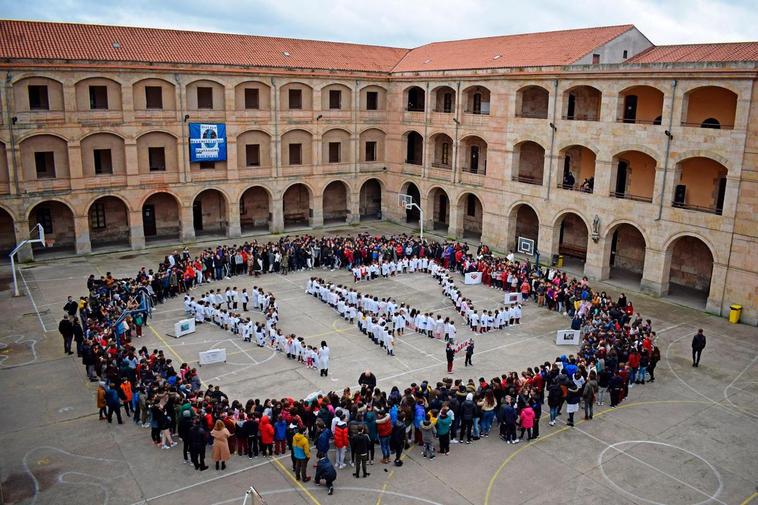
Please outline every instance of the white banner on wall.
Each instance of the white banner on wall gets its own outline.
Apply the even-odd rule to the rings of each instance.
[[[205,365],[216,363],[226,362],[226,352],[225,347],[221,349],[210,349],[207,351],[198,353],[198,362],[200,366]]]
[[[465,278],[464,283],[467,285],[482,284],[482,272],[470,272],[465,274]]]
[[[558,330],[556,333],[556,345],[579,345],[580,341],[580,330]]]

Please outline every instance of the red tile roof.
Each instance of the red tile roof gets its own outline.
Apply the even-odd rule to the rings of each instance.
[[[513,67],[567,65],[573,63],[589,53],[595,48],[634,28],[633,24],[616,26],[511,35],[443,42],[431,43],[414,49],[407,53],[393,71],[397,72],[410,71],[429,71],[461,69],[506,68]]]
[[[629,59],[626,63],[670,63],[685,62],[689,63],[698,62],[726,62],[749,61],[758,61],[758,42],[738,42],[733,43],[692,44],[682,45],[670,45],[653,47]]]
[[[127,62],[149,62],[179,64],[198,64],[325,69],[389,72],[408,50],[399,48],[271,37],[130,27],[2,20],[0,24],[0,58],[21,59],[58,59]]]

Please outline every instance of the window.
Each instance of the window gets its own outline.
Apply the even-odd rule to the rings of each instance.
[[[628,57],[628,50],[623,50],[622,57],[623,59],[627,59]]]
[[[481,93],[475,93],[473,96],[473,111],[471,111],[475,114],[481,114],[482,110],[482,97]]]
[[[259,90],[256,88],[245,88],[244,92],[245,105],[245,109],[251,109],[256,110],[260,108],[259,103]]]
[[[202,169],[215,169],[215,162],[210,162],[206,161],[204,162],[200,162],[199,164],[199,168]]]
[[[30,110],[49,110],[48,89],[46,85],[29,85],[28,90],[29,106]]]
[[[289,109],[302,109],[302,90],[298,89],[290,89],[288,93],[288,99]]]
[[[35,165],[37,178],[55,178],[54,153],[52,152],[34,152],[35,160]]]
[[[600,55],[598,54],[593,54],[592,57],[592,64],[599,64],[600,62]]]
[[[448,113],[452,112],[452,94],[450,93],[445,93],[443,96],[443,111],[444,113]]]
[[[210,87],[197,87],[197,105],[198,109],[213,109],[213,89]]]
[[[94,164],[95,174],[112,174],[113,172],[111,153],[110,149],[93,149],[94,160]]]
[[[368,91],[366,95],[366,106],[367,110],[378,110],[378,92],[374,91]]]
[[[341,109],[341,90],[329,90],[329,109]]]
[[[148,155],[149,167],[150,171],[166,171],[165,156],[165,149],[162,147],[148,147]]]
[[[246,166],[260,166],[260,144],[248,144],[245,146],[246,158]]]
[[[443,143],[442,145],[441,160],[441,164],[445,165],[449,165],[449,160],[450,144],[448,143]]]
[[[377,149],[377,141],[367,141],[365,145],[365,161],[370,162],[377,161],[376,151]]]
[[[106,224],[105,207],[103,203],[95,203],[92,207],[90,214],[90,225],[92,229],[96,229],[101,230],[106,228]]]
[[[471,217],[475,217],[476,215],[476,203],[477,199],[476,198],[473,194],[469,194],[467,197],[467,215]]]
[[[289,165],[302,165],[302,144],[296,143],[298,144],[289,144]]]
[[[145,89],[146,109],[163,109],[162,96],[162,88],[159,86],[146,86]]]
[[[241,199],[239,203],[239,211],[240,215],[246,215],[246,210],[245,203],[244,199]]]
[[[90,109],[108,109],[108,98],[107,87],[99,85],[97,86],[89,86]]]
[[[53,234],[53,226],[52,215],[51,211],[49,207],[41,207],[36,210],[36,219],[37,223],[42,225],[43,229],[46,234]]]
[[[328,149],[329,150],[328,155],[328,163],[340,163],[340,152],[341,142],[329,142]]]

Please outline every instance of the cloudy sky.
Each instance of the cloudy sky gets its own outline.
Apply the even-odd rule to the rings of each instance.
[[[534,0],[528,2],[508,0],[155,0],[134,0],[118,2],[111,0],[0,0],[0,17],[5,18],[111,24],[267,35],[411,47],[434,41],[528,32],[630,23],[634,24],[656,44],[758,40],[758,11],[754,0]]]

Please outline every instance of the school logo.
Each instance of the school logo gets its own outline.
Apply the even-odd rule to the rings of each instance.
[[[226,160],[225,124],[207,123],[189,123],[189,136],[190,158],[191,162],[209,162],[222,161]]]

